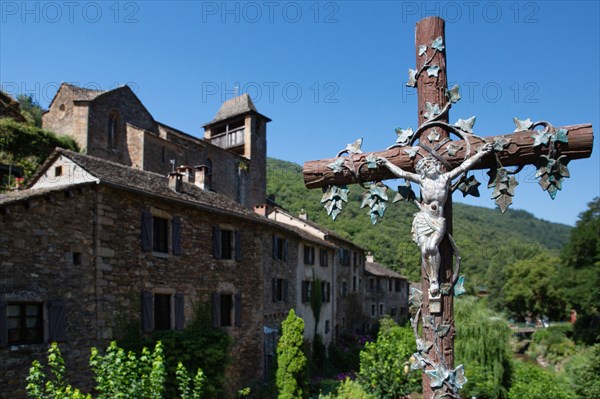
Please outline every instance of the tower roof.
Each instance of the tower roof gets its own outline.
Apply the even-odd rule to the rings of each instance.
[[[270,122],[270,119],[260,114],[257,110],[250,97],[246,92],[244,94],[226,101],[221,106],[214,118],[204,126],[208,126],[231,118],[237,116],[249,113],[255,113],[262,116]]]

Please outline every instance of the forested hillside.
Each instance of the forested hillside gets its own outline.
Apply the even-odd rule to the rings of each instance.
[[[413,213],[417,211],[416,205],[403,202],[390,205],[383,219],[373,227],[365,209],[360,209],[360,195],[364,190],[357,185],[350,187],[349,203],[335,222],[329,218],[320,203],[321,190],[308,190],[303,186],[301,165],[270,158],[268,162],[268,194],[275,195],[275,202],[295,214],[305,208],[310,219],[352,240],[375,254],[376,260],[414,279],[418,279],[420,261],[417,247],[412,241],[410,232]],[[453,208],[454,214],[454,236],[461,251],[463,270],[467,276],[470,288],[484,287],[493,292],[500,289],[504,283],[504,267],[517,260],[529,258],[541,252],[549,252],[556,254],[569,239],[570,226],[543,221],[524,211],[508,210],[504,215],[498,210],[455,203]]]

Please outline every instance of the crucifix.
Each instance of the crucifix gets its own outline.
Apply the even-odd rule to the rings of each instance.
[[[570,177],[567,165],[570,160],[589,157],[592,151],[593,133],[591,124],[556,127],[545,121],[535,122],[513,118],[516,128],[512,133],[484,138],[473,133],[475,116],[449,125],[449,109],[461,99],[458,86],[447,88],[444,23],[440,17],[427,17],[416,24],[416,69],[409,69],[407,86],[417,88],[419,126],[416,130],[396,128],[396,143],[382,151],[367,153],[361,152],[362,138],[349,145],[334,158],[307,162],[303,165],[306,188],[323,188],[324,194],[321,200],[330,216],[337,218],[347,200],[348,184],[357,183],[367,190],[363,195],[362,207],[369,207],[369,214],[373,223],[383,216],[388,203],[387,188],[381,181],[392,178],[404,178],[407,184],[399,187],[393,203],[401,200],[415,203],[417,207],[412,226],[412,238],[421,250],[421,289],[412,289],[410,295],[411,321],[417,344],[417,351],[413,356],[412,369],[423,369],[423,391],[425,399],[460,398],[459,390],[467,381],[462,365],[454,367],[453,343],[454,339],[453,298],[464,293],[464,276],[460,276],[460,255],[458,246],[452,237],[452,192],[459,190],[465,195],[479,196],[477,179],[467,173],[474,169],[489,169],[489,187],[494,189],[492,197],[503,213],[511,203],[518,183],[514,176],[526,165],[535,164],[540,185],[553,199],[562,187],[563,179]],[[411,182],[419,185],[420,199],[412,191]]]

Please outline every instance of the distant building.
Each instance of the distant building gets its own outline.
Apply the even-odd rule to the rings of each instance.
[[[108,91],[87,90],[63,83],[43,119],[44,128],[72,136],[86,154],[57,149],[34,176],[27,189],[0,196],[0,387],[0,399],[24,398],[25,379],[32,360],[44,358],[48,342],[59,341],[75,386],[91,381],[87,366],[90,346],[103,347],[132,328],[147,333],[158,330],[181,329],[193,318],[195,306],[203,305],[211,308],[213,325],[223,328],[233,338],[232,361],[227,371],[229,396],[256,380],[265,379],[274,358],[281,322],[293,307],[306,321],[305,339],[312,340],[315,321],[310,305],[312,281],[319,280],[322,306],[317,332],[326,343],[333,343],[339,334],[360,329],[375,320],[362,308],[368,293],[362,281],[370,276],[363,249],[302,217],[296,217],[266,200],[266,126],[270,119],[258,113],[248,94],[224,102],[213,120],[204,126],[205,138],[199,139],[156,121],[127,86]],[[386,312],[401,308],[395,296],[406,293],[405,289],[382,298]],[[381,279],[403,280],[380,269]]]

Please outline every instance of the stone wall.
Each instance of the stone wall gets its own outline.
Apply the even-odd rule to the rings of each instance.
[[[73,90],[68,86],[61,86],[61,88],[53,100],[49,109],[42,117],[42,125],[44,129],[49,130],[56,133],[70,136],[76,141],[81,150],[87,150],[88,144],[88,103],[75,103]]]

